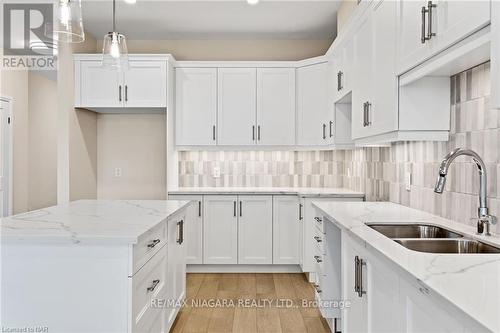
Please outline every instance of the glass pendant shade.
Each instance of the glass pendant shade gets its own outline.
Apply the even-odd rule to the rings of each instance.
[[[117,32],[109,32],[104,36],[103,49],[103,55],[102,66],[104,67],[117,69],[124,70],[128,68],[128,54],[125,35]]]
[[[45,27],[45,35],[58,42],[73,43],[82,43],[85,39],[85,35],[83,26],[81,4],[81,0],[59,0],[57,2],[56,15],[53,23],[47,23]]]

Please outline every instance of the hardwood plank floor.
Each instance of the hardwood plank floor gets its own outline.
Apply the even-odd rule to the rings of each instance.
[[[326,321],[322,318],[318,309],[300,307],[301,299],[314,300],[314,291],[304,274],[236,274],[232,273],[218,274],[187,274],[187,306],[182,308],[170,332],[183,333],[199,332],[210,333],[286,333],[291,332],[318,333],[330,333]],[[201,304],[200,300],[217,305],[212,307],[207,306],[201,307],[192,305]],[[298,307],[288,307],[277,300],[287,300],[288,304],[292,303]]]

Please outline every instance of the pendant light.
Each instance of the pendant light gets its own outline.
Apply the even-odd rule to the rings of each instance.
[[[81,0],[58,0],[56,15],[54,22],[47,23],[45,26],[45,35],[58,42],[73,43],[82,43],[85,39],[85,35],[83,26],[81,4]]]
[[[112,12],[113,26],[112,32],[108,32],[104,37],[103,46],[103,54],[102,65],[103,67],[121,70],[126,70],[128,67],[128,55],[126,43],[126,39],[124,35],[116,31],[115,16],[116,4],[116,0],[113,0],[113,10]]]

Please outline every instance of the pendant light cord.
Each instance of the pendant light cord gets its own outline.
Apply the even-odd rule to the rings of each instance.
[[[113,18],[113,30],[111,31],[116,32],[115,23],[115,16],[116,2],[117,1],[113,0],[113,10],[112,14]]]

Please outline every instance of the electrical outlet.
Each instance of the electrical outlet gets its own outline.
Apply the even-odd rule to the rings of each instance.
[[[220,178],[220,167],[214,167],[213,170],[213,177],[216,178]]]
[[[405,172],[405,188],[407,191],[411,191],[412,180],[412,176],[411,172]]]
[[[121,177],[122,175],[122,169],[120,168],[115,168],[114,172],[114,176],[117,177]]]

